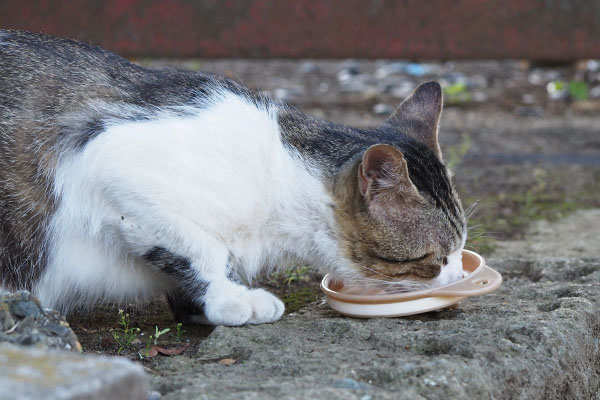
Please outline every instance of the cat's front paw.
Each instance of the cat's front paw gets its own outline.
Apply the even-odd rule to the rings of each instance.
[[[283,314],[285,308],[283,303],[276,297],[270,293],[262,289],[246,289],[235,296],[229,297],[221,293],[218,298],[205,298],[205,315],[209,322],[215,325],[220,325],[237,326],[247,324],[258,324],[272,322],[278,320]]]
[[[275,296],[268,292],[262,289],[254,289],[249,291],[248,299],[252,308],[252,315],[247,322],[251,324],[258,324],[272,322],[281,318],[285,309],[283,302]]]

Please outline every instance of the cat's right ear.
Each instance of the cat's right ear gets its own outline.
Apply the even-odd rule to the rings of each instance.
[[[438,141],[438,127],[442,109],[443,97],[441,86],[436,82],[427,82],[416,88],[412,95],[405,99],[385,123],[398,129],[403,133],[424,144],[441,160],[443,160]]]
[[[418,191],[410,179],[406,161],[401,151],[391,145],[383,144],[377,144],[368,148],[362,157],[362,161],[358,169],[358,185],[360,193],[369,201],[376,199],[386,200],[411,199],[421,198]]]

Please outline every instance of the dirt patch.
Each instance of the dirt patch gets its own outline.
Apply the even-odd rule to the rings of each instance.
[[[145,305],[131,304],[124,308],[121,315],[117,306],[100,306],[88,312],[72,315],[68,319],[82,346],[84,352],[89,353],[117,355],[140,361],[151,370],[156,364],[156,357],[145,357],[145,351],[155,343],[151,336],[165,329],[170,330],[157,338],[156,345],[169,349],[178,349],[184,346],[188,347],[182,354],[193,354],[201,342],[214,330],[213,326],[183,325],[179,327],[164,298],[158,298]],[[320,277],[311,273],[306,273],[289,282],[290,276],[285,274],[275,274],[271,277],[262,277],[255,286],[266,288],[284,301],[287,314],[294,312],[315,301],[319,296]],[[127,318],[129,330],[132,336],[129,344],[122,349],[114,334],[122,334],[123,328],[121,322],[122,318]]]
[[[494,252],[491,257],[498,258],[523,258],[534,259],[548,257],[591,258],[600,256],[600,213],[600,209],[593,209],[589,210],[580,210],[565,218],[554,222],[543,220],[535,223],[526,230],[525,239],[521,240],[498,241]]]

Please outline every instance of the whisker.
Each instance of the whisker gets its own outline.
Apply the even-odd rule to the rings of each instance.
[[[475,202],[468,207],[467,208],[464,213],[465,214],[465,218],[469,219],[474,212],[480,200],[476,200]]]
[[[389,279],[393,279],[393,278],[368,267],[366,267],[361,265],[360,267],[374,273],[382,276]]]

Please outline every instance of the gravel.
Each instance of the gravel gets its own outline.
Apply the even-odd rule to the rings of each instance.
[[[63,316],[54,310],[43,309],[38,300],[28,292],[21,291],[13,293],[0,292],[0,342],[4,342],[41,348],[63,349],[73,351],[81,351],[81,346],[76,337]]]

